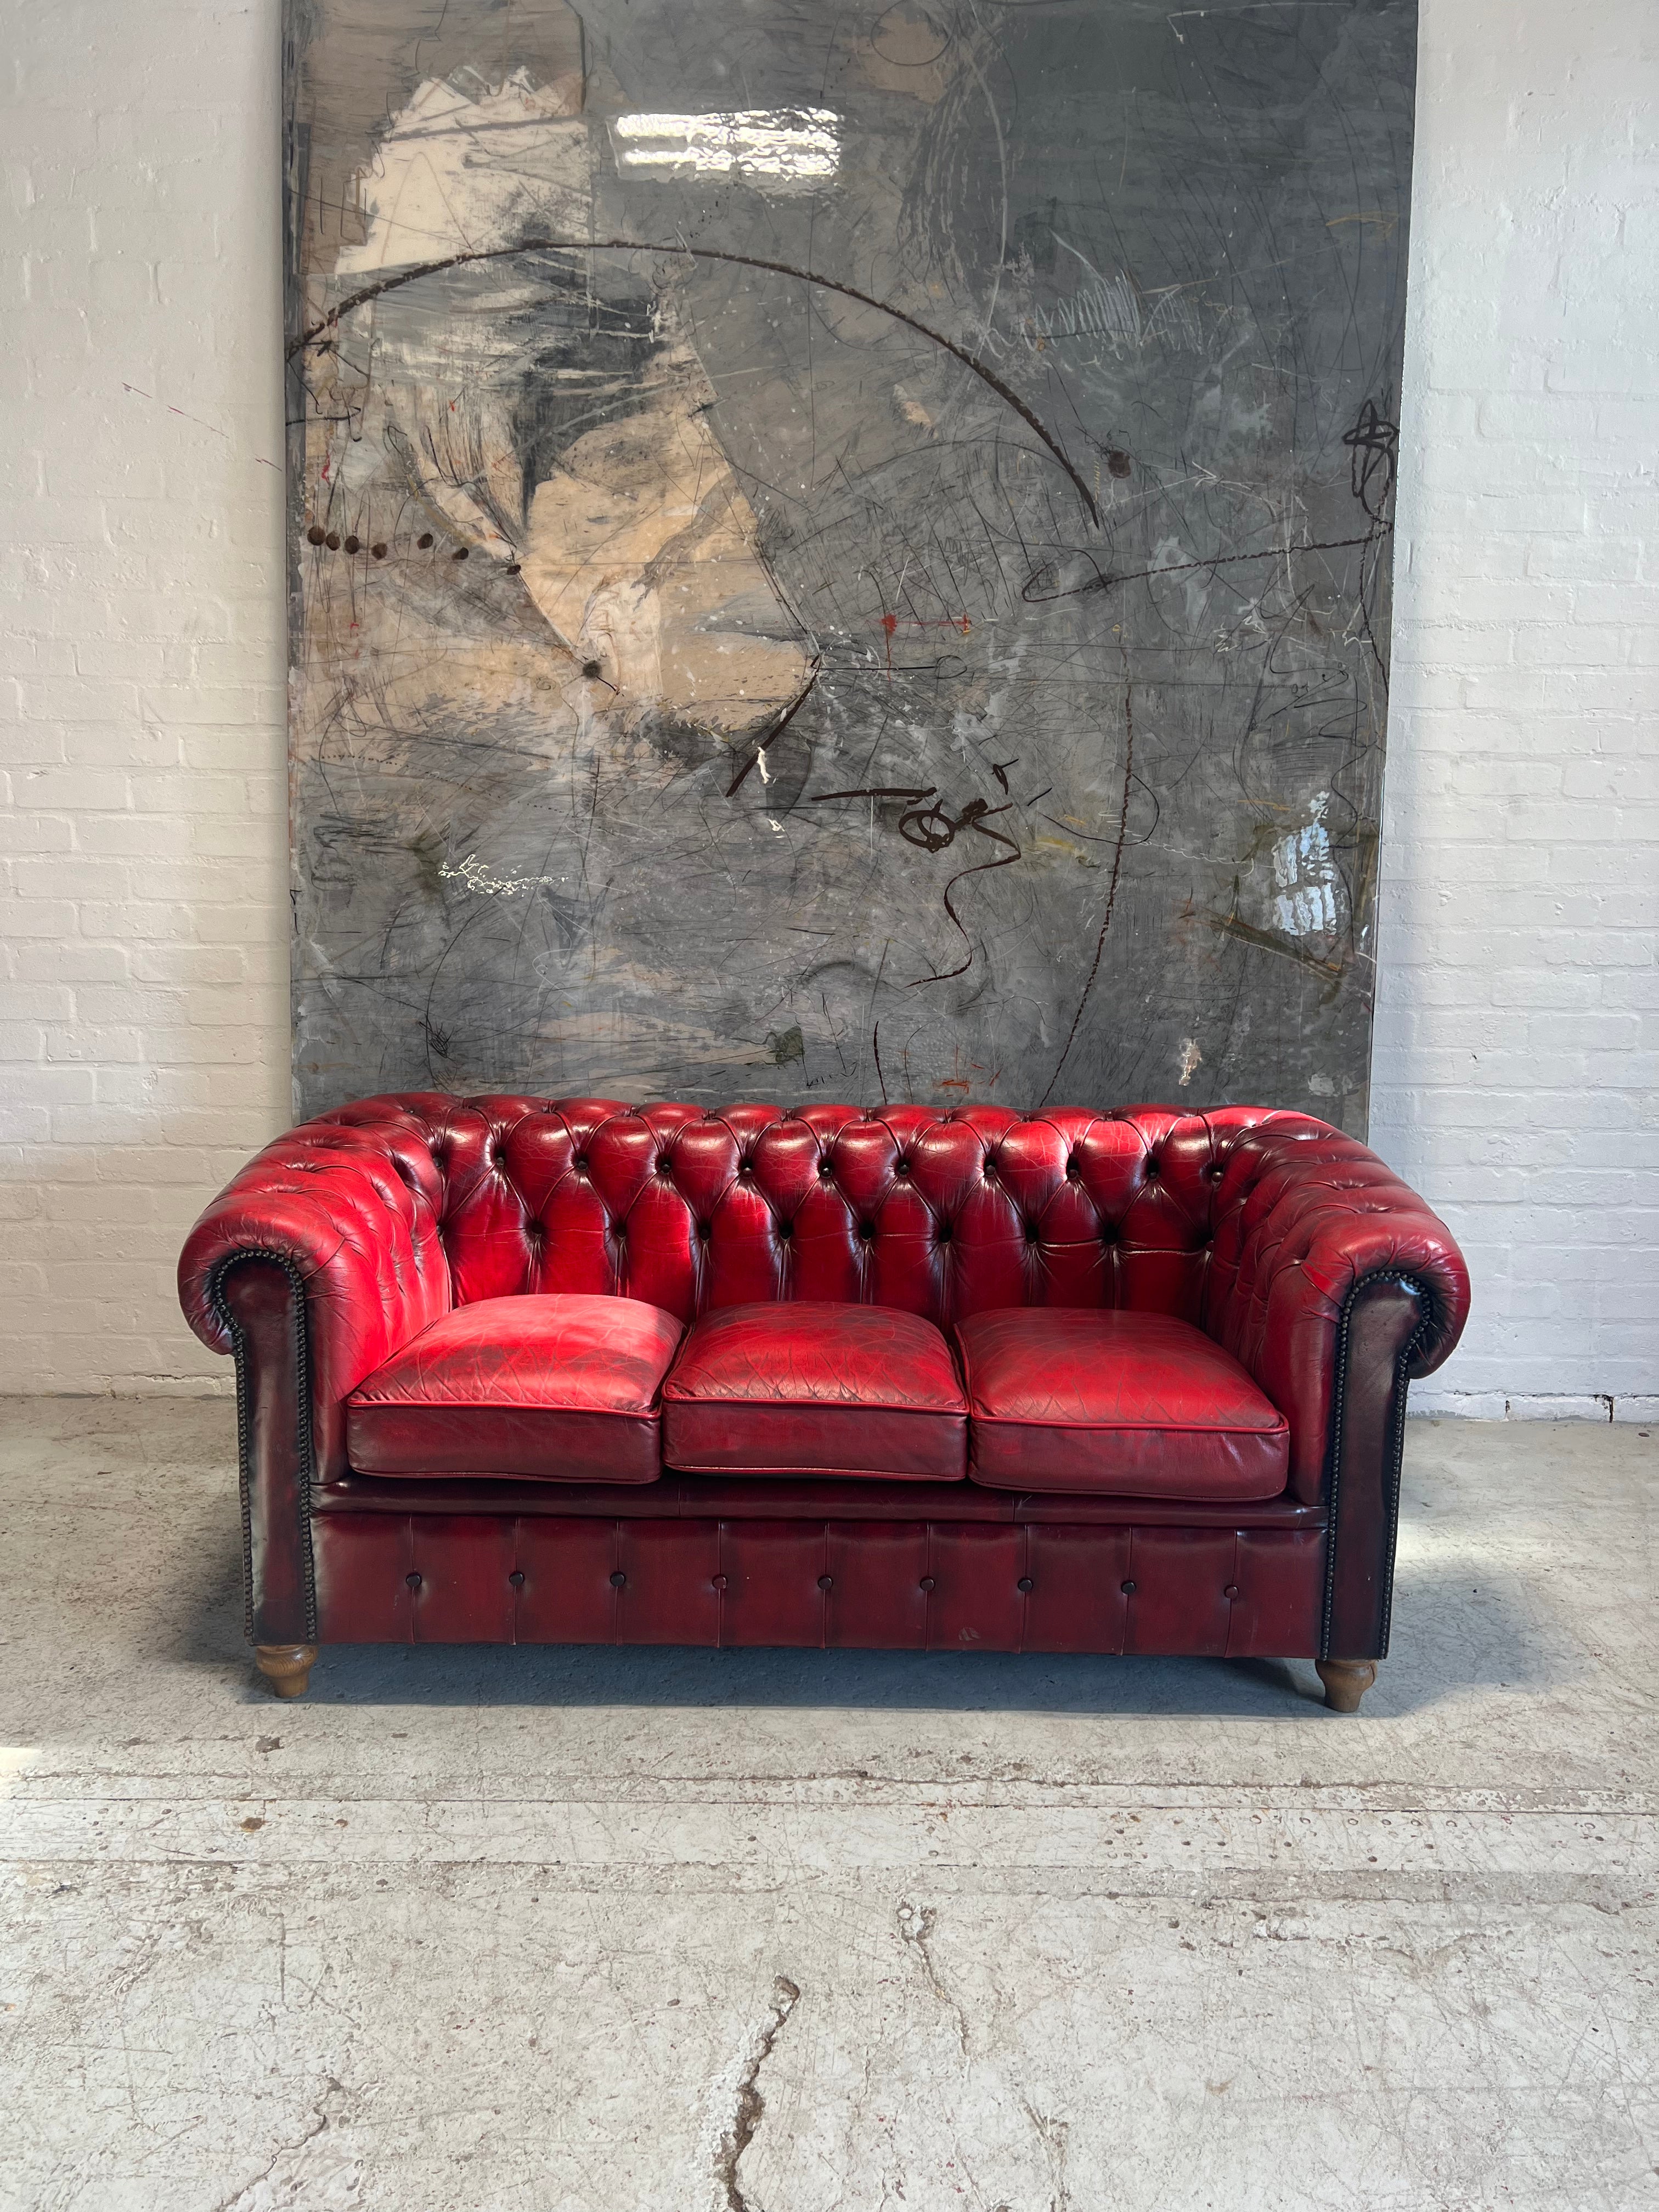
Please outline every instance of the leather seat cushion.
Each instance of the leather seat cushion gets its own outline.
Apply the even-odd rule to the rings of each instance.
[[[712,1312],[692,1327],[664,1390],[664,1458],[678,1472],[747,1475],[825,1475],[917,1480],[962,1480],[965,1471],[967,1407],[950,1346],[934,1325],[917,1316],[891,1308],[823,1302],[750,1304]]]
[[[970,1407],[970,1476],[988,1487],[1041,1492],[1086,1492],[1202,1500],[1265,1498],[1282,1492],[1288,1475],[1289,1425],[1240,1364],[1196,1327],[1167,1316],[1122,1310],[1028,1308],[983,1311],[957,1326]]]
[[[643,1301],[607,1295],[523,1294],[486,1299],[459,1307],[428,1326],[367,1378],[346,1401],[347,1455],[354,1470],[369,1474],[517,1476],[557,1481],[647,1483],[660,1477],[660,1391],[683,1332],[678,1318]]]

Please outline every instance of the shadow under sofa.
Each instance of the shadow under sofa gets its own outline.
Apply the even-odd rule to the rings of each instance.
[[[1468,1274],[1447,1229],[1366,1147],[1310,1117],[1244,1108],[1120,1111],[733,1107],[402,1093],[343,1106],[268,1146],[202,1215],[180,1259],[180,1299],[198,1335],[236,1357],[248,1636],[279,1695],[302,1694],[320,1643],[598,1642],[1310,1657],[1335,1708],[1353,1711],[1387,1649],[1406,1388],[1454,1348],[1468,1310]]]

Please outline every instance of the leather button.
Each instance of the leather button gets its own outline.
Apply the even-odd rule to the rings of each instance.
[[[1074,1158],[1068,1159],[1066,1170],[1068,1179],[1074,1181],[1079,1180],[1080,1174],[1079,1162]]]
[[[1024,1233],[1025,1240],[1028,1244],[1034,1244],[1039,1241],[1040,1232],[1039,1224],[1035,1221],[1028,1221],[1025,1225]]]
[[[922,1577],[919,1584],[920,1589],[925,1592],[931,1592],[935,1588],[935,1578],[929,1575]]]
[[[828,1159],[820,1159],[817,1171],[821,1180],[830,1180],[833,1174],[833,1167]]]
[[[826,1573],[817,1577],[817,1586],[822,1590],[828,1591],[833,1587],[833,1577]]]
[[[896,1164],[894,1171],[897,1177],[908,1177],[911,1172],[909,1164],[907,1160],[900,1159]]]
[[[521,1570],[514,1570],[509,1575],[508,1579],[510,1583],[515,1589],[522,1587],[526,1580],[525,1571]]]
[[[873,1240],[876,1233],[874,1224],[867,1221],[860,1224],[859,1232],[860,1240],[867,1243]]]
[[[1127,1595],[1134,1594],[1137,1585],[1132,1578],[1122,1582],[1121,1585],[1121,1591]]]
[[[421,1586],[422,1578],[419,1571],[410,1571],[404,1577],[407,1587],[412,1591],[416,1589]]]
[[[584,1171],[587,1170],[589,1164],[588,1157],[585,1154],[576,1154],[572,1164],[577,1170]]]
[[[612,1588],[621,1588],[625,1584],[627,1578],[625,1573],[618,1569],[611,1573],[609,1579]]]
[[[1159,1163],[1157,1156],[1148,1156],[1145,1164],[1145,1173],[1148,1180],[1156,1179],[1159,1172]]]
[[[712,1586],[718,1590],[724,1590],[727,1586],[727,1577],[723,1573],[717,1573],[712,1579]]]
[[[941,1244],[948,1243],[952,1241],[952,1230],[948,1223],[939,1225],[935,1240]]]
[[[788,1241],[793,1237],[793,1224],[787,1222],[778,1224],[777,1234],[781,1241]]]
[[[700,1242],[708,1242],[712,1235],[712,1225],[706,1222],[699,1222],[696,1226],[696,1236]]]
[[[1018,1578],[1017,1587],[1022,1592],[1030,1592],[1034,1586],[1033,1578],[1028,1576]]]
[[[1228,1600],[1236,1600],[1239,1595],[1238,1586],[1232,1584],[1225,1585],[1223,1594]]]

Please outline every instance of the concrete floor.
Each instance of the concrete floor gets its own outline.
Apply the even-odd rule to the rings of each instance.
[[[1656,1914],[1656,1439],[1628,1428],[1413,1425],[1395,1651],[1357,1720],[1327,1716],[1305,1664],[584,1650],[325,1652],[307,1703],[279,1705],[254,1683],[240,1644],[232,1409],[226,1402],[0,1401],[0,2196],[5,2212],[1170,2212],[1170,2208],[1659,2207],[1659,1919]]]

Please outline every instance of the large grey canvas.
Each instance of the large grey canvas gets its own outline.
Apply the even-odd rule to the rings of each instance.
[[[1414,68],[1414,0],[1260,0],[1171,10],[1135,0],[289,0],[286,35],[295,1086],[303,1110],[386,1087],[923,1103],[1272,1103],[1365,1127]]]

